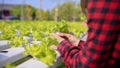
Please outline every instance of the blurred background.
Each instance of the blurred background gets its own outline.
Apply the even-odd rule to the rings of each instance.
[[[59,44],[58,43],[55,38],[52,38],[50,37],[51,33],[56,33],[60,32],[67,33],[71,34],[75,36],[79,39],[83,36],[85,31],[86,33],[87,27],[82,24],[82,22],[86,20],[86,16],[85,15],[82,11],[81,9],[80,2],[82,0],[0,0],[0,68],[51,68],[52,65],[52,68],[66,68],[64,64],[65,63],[62,63],[60,58],[58,59],[55,51],[54,51],[49,47],[53,44],[57,46]]]
[[[57,21],[59,21],[65,19],[63,20],[72,21],[81,21],[84,16],[81,11],[80,4],[80,0],[0,0],[0,20],[41,20],[54,21],[52,20]]]

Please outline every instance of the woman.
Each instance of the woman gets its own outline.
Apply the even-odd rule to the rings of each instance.
[[[120,68],[120,0],[92,0],[86,1],[88,0],[82,0],[81,4],[82,3],[83,5],[83,1],[85,3],[83,10],[85,13],[86,4],[87,6],[87,21],[88,29],[87,34],[88,32],[88,37],[86,41],[83,45],[85,47],[78,47],[81,46],[81,42],[80,44],[78,40],[69,39],[71,38],[71,37],[75,38],[74,37],[68,34],[58,33],[60,34],[53,34],[54,37],[58,40],[59,44],[59,47],[58,45],[57,49],[61,56],[63,61],[67,68]],[[65,39],[61,36],[64,36],[68,38],[68,39]],[[75,44],[79,46],[74,46]]]

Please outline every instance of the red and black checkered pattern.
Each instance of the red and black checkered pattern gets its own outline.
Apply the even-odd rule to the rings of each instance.
[[[120,0],[89,0],[88,7],[88,22],[87,22],[89,30],[88,31],[88,38],[86,43],[85,41],[84,47],[81,48],[81,46],[79,47],[73,46],[69,41],[65,40],[60,43],[58,47],[58,50],[61,54],[62,59],[65,64],[67,68],[120,68]]]

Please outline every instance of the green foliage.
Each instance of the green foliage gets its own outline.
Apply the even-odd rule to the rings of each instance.
[[[18,17],[20,16],[21,10],[21,6],[17,6],[13,7],[10,11],[13,16]]]
[[[57,9],[59,10],[58,14],[61,20],[62,19],[69,21],[71,20],[73,15],[74,7],[72,3],[65,3]]]
[[[63,19],[67,21],[81,21],[81,19],[80,19],[82,16],[82,11],[80,5],[80,3],[77,3],[77,4],[72,1],[70,2],[66,2],[61,5],[57,4],[59,5],[55,8],[53,10],[52,8],[51,14],[54,16],[52,16],[54,20],[55,14],[57,14],[57,17],[58,21]],[[58,9],[58,11],[55,11],[56,8],[59,8]]]
[[[35,20],[53,20],[52,17],[53,15],[49,12],[51,11],[40,10],[36,10],[35,15]]]
[[[56,26],[57,28],[55,29],[59,30],[57,32],[69,33],[69,27],[66,21],[62,20],[62,21],[56,24]]]
[[[12,48],[19,47],[17,46],[22,46],[28,44],[28,41],[27,40],[23,40],[23,37],[21,35],[20,37],[16,36],[12,38],[11,38],[9,42],[7,43],[10,44]]]
[[[15,66],[10,64],[8,64],[4,67],[7,68],[15,68]]]
[[[47,37],[43,39],[40,46],[41,46],[41,53],[37,55],[39,56],[35,56],[37,57],[42,61],[47,64],[50,65],[52,65],[55,61],[55,54],[56,56],[55,52],[50,49],[50,46],[54,44],[57,44],[57,41],[56,40],[52,38]],[[44,51],[44,52],[43,53],[43,51]],[[48,61],[49,60],[51,61]]]
[[[2,33],[0,36],[0,40],[5,40],[5,39],[9,40],[15,36],[15,32],[14,29],[11,28],[11,26],[7,25],[6,26],[0,29]],[[5,29],[5,27],[6,27],[6,28]],[[9,29],[11,30],[8,30]]]
[[[32,18],[33,16],[34,18],[34,14],[36,10],[36,9],[29,5],[24,5],[23,8],[23,16],[24,20],[31,20]],[[10,12],[11,14],[16,17],[20,17],[21,15],[21,6],[19,5],[14,7],[10,10]]]
[[[54,20],[56,16],[58,20],[58,21],[63,20],[63,19],[67,21],[82,21],[81,18],[83,16],[81,8],[80,3],[76,3],[72,1],[68,1],[70,2],[66,2],[62,4],[58,4],[58,6],[50,10],[46,10],[48,11],[41,9],[36,9],[33,7],[29,5],[24,5],[23,8],[23,16],[24,20],[32,20],[30,19],[39,20],[48,20],[46,21],[50,20]],[[16,6],[12,8],[11,11],[10,11],[12,15],[16,17],[20,17],[21,15],[21,6]],[[55,8],[58,8],[58,11],[55,11]],[[57,17],[56,15],[57,13]]]
[[[81,13],[80,17],[80,21],[82,21],[82,22],[88,19],[86,18],[85,14]]]
[[[66,68],[63,62],[61,61],[57,67],[55,68]]]
[[[28,52],[31,56],[35,57],[36,55],[40,54],[41,48],[40,50],[40,45],[35,44],[31,45],[30,44],[26,46],[25,45],[26,52]]]
[[[31,7],[32,6],[27,5],[25,6],[24,15],[24,19],[27,20],[32,20],[32,17],[33,11]]]

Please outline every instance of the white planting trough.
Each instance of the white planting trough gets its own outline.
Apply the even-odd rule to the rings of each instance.
[[[48,65],[47,65],[36,59],[32,59],[34,58],[30,59],[21,64],[15,67],[18,68],[48,68]]]
[[[7,63],[12,63],[24,57],[23,52],[25,51],[23,47],[19,47],[15,48],[12,48],[4,50],[9,52],[5,53],[0,53],[0,68],[4,67]]]
[[[7,44],[8,40],[0,40],[0,51],[2,51],[2,50],[10,48],[11,47]]]

